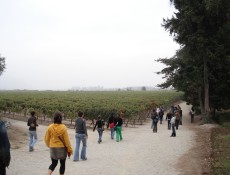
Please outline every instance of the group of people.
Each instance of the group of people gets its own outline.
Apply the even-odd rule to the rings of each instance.
[[[67,156],[70,157],[73,153],[73,161],[79,161],[79,158],[84,161],[87,160],[86,153],[87,141],[88,135],[87,131],[86,122],[84,118],[84,114],[82,111],[78,111],[78,116],[75,121],[75,131],[76,147],[74,153],[73,151],[67,131],[67,127],[62,123],[63,114],[60,112],[56,112],[53,117],[53,124],[49,125],[45,135],[44,140],[46,144],[50,149],[50,153],[51,163],[48,169],[48,175],[51,175],[58,163],[59,160],[60,164],[60,168],[59,171],[60,175],[64,175],[65,169],[65,164]],[[119,117],[114,117],[114,113],[111,113],[110,118],[109,116],[108,124],[107,128],[110,128],[111,132],[111,139],[114,139],[114,135],[116,131],[116,141],[118,142],[122,140],[122,131],[123,117],[124,113],[120,113]],[[31,112],[31,117],[28,119],[27,124],[29,127],[29,150],[30,152],[34,151],[34,146],[37,141],[37,136],[36,129],[38,126],[34,111]],[[102,143],[102,136],[104,129],[105,124],[101,117],[99,116],[93,129],[94,132],[96,128],[98,132],[98,143]],[[79,153],[81,141],[82,143],[81,153]]]
[[[179,127],[179,125],[182,125],[182,110],[180,106],[181,105],[176,105],[178,106],[171,106],[170,110],[168,111],[166,115],[166,119],[168,122],[168,127],[166,127],[170,130],[172,127],[172,132],[171,137],[176,137],[176,131]],[[159,120],[160,120],[160,124],[162,124],[162,122],[164,114],[164,110],[161,106],[160,108],[157,107],[153,109],[151,113],[152,124],[151,127],[153,130],[153,132],[157,132],[157,125]]]
[[[60,175],[64,175],[65,169],[65,164],[67,156],[70,157],[73,153],[73,161],[79,161],[79,157],[82,160],[87,160],[86,153],[87,141],[88,135],[87,131],[86,122],[84,118],[84,114],[82,111],[78,111],[78,116],[75,121],[75,131],[76,147],[74,153],[73,151],[67,131],[67,127],[62,123],[63,114],[59,112],[54,113],[53,119],[53,123],[49,125],[45,134],[44,140],[46,145],[50,148],[50,153],[51,163],[48,169],[48,175],[51,175],[58,163],[59,160],[60,164],[60,170],[59,168]],[[1,157],[0,162],[0,174],[5,175],[6,173],[5,167],[9,166],[10,160],[10,145],[7,134],[4,122],[0,120],[0,153]],[[168,120],[168,127],[169,131],[172,127],[172,132],[171,137],[176,137],[176,131],[182,123],[182,112],[181,108],[178,104],[177,106],[171,106],[171,110],[166,114],[166,120]],[[112,111],[108,120],[107,124],[107,128],[110,128],[111,134],[111,139],[113,139],[116,131],[116,141],[118,142],[123,139],[122,134],[122,129],[123,119],[124,113],[121,112],[118,117],[115,117]],[[27,124],[29,127],[29,151],[32,152],[34,151],[34,147],[37,141],[37,136],[36,129],[38,126],[37,119],[33,110],[31,113],[31,117],[28,119]],[[157,124],[159,119],[161,124],[162,124],[164,113],[164,109],[160,107],[155,109],[153,109],[151,115],[152,123],[151,127],[153,130],[153,132],[157,132]],[[105,123],[100,116],[99,116],[94,126],[93,131],[97,129],[98,133],[98,143],[102,143],[102,137],[104,129]],[[191,113],[191,123],[192,121],[192,114],[194,116],[194,109],[192,106]],[[82,141],[82,147],[81,152],[79,155],[80,145]]]
[[[60,175],[64,175],[66,158],[68,155],[69,159],[70,157],[73,153],[66,127],[63,123],[62,125],[62,120],[63,114],[59,112],[56,112],[53,117],[53,122],[52,124],[48,126],[44,139],[45,143],[50,149],[50,153],[51,163],[48,169],[48,175],[51,175],[58,163],[58,159],[60,162],[60,167],[59,171]],[[37,122],[37,118],[35,116],[35,112],[33,111],[30,113],[31,115],[27,122],[27,126],[29,126],[29,151],[32,152],[34,151],[34,147],[37,141],[37,135],[36,131],[38,126]]]
[[[118,117],[115,117],[113,111],[110,115],[110,116],[107,123],[107,129],[110,128],[111,134],[111,139],[114,139],[115,131],[116,133],[116,141],[118,142],[122,140],[123,139],[122,135],[122,131],[123,119],[124,113],[121,112]],[[102,141],[102,135],[104,130],[104,126],[105,124],[103,120],[102,120],[100,116],[99,116],[93,129],[94,132],[97,127],[98,135],[98,143],[101,143]]]

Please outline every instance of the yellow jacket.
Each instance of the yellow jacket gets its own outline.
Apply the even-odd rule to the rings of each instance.
[[[65,145],[67,148],[68,153],[72,154],[73,152],[69,138],[67,131],[67,129],[65,125],[63,124],[50,124],[48,128],[45,135],[44,139],[47,146],[51,148],[55,148],[64,147],[64,146],[63,142],[59,139],[60,136],[63,141],[64,141]]]

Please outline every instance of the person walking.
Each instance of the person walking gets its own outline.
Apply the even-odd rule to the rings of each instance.
[[[170,131],[171,127],[171,123],[170,122],[172,117],[172,113],[170,112],[169,111],[166,115],[166,119],[168,122],[168,128]]]
[[[124,113],[123,115],[122,111],[117,119],[115,126],[116,128],[116,141],[118,142],[122,140],[123,139],[122,135],[122,131],[123,119],[122,120]]]
[[[114,139],[115,129],[115,119],[114,114],[112,111],[108,120],[108,123],[107,128],[110,128],[111,132],[111,139]]]
[[[175,115],[173,115],[170,122],[172,127],[172,132],[171,137],[176,137],[175,123],[176,118]]]
[[[180,117],[180,125],[182,125],[182,110],[179,104],[177,107],[179,111]]]
[[[193,105],[190,111],[191,121],[192,124],[194,122],[194,118],[195,112]]]
[[[178,110],[177,110],[174,115],[176,119],[175,123],[176,127],[176,130],[178,130],[180,121],[180,115]]]
[[[88,136],[87,132],[86,123],[83,117],[84,115],[85,114],[81,111],[79,111],[78,114],[78,116],[76,120],[75,121],[75,130],[76,134],[75,135],[76,141],[76,145],[74,154],[73,161],[79,161],[79,155],[80,143],[82,142],[81,157],[82,160],[87,160],[86,154],[87,140]]]
[[[0,121],[0,175],[6,175],[6,167],[8,167],[10,163],[11,158],[10,151],[10,144],[7,133],[6,126],[5,128],[5,124],[1,119]]]
[[[99,138],[98,136],[98,143],[100,144],[102,141],[102,137],[104,129],[104,122],[101,118],[101,116],[99,116],[97,121],[96,122],[95,126],[94,126],[93,130],[94,132],[97,127],[98,134]]]
[[[58,112],[54,113],[53,124],[49,125],[49,126],[46,132],[45,137],[44,139],[47,146],[48,147],[50,148],[50,155],[52,163],[51,164],[49,167],[48,171],[48,175],[51,175],[58,163],[58,159],[60,162],[60,167],[59,171],[60,175],[64,175],[65,169],[65,164],[67,155],[68,155],[69,159],[73,152],[69,138],[66,127],[63,123],[62,125],[62,113]]]
[[[36,129],[38,126],[37,122],[37,118],[35,116],[35,111],[33,111],[29,114],[31,114],[31,116],[28,120],[27,122],[27,126],[29,126],[29,150],[30,152],[34,151],[34,147],[38,139],[37,137],[37,133]]]
[[[160,124],[162,124],[164,114],[164,110],[163,107],[160,107],[160,110],[158,114],[160,120]]]
[[[151,116],[152,122],[152,126],[151,127],[153,130],[153,132],[157,132],[157,125],[159,118],[157,113],[155,109],[153,109]]]

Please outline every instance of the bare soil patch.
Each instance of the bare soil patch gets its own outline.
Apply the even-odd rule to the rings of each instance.
[[[211,138],[212,128],[218,127],[215,125],[211,124],[199,125],[199,119],[201,117],[196,117],[194,124],[196,126],[191,126],[190,129],[195,131],[195,142],[193,147],[185,154],[181,157],[177,165],[179,168],[183,170],[183,174],[190,175],[199,175],[197,174],[206,175],[210,175],[211,173],[211,159],[212,147]]]
[[[11,148],[12,149],[18,149],[20,148],[28,142],[27,139],[28,141],[28,130],[27,130],[24,128],[18,126],[12,125],[7,129],[9,140],[10,140]]]

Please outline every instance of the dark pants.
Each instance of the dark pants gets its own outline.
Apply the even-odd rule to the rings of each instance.
[[[163,116],[160,116],[160,124],[162,124]]]
[[[171,134],[172,137],[176,137],[176,135],[175,124],[172,124],[172,136]]]
[[[60,171],[59,169],[60,174],[64,174],[65,170],[65,163],[66,159],[62,159],[64,160],[60,160]],[[58,160],[53,159],[51,158],[52,163],[49,167],[50,171],[51,169],[53,172],[56,167],[58,163]]]
[[[176,129],[178,129],[180,120],[178,119],[177,118],[175,122],[176,126]]]
[[[171,128],[171,124],[169,119],[168,121],[168,128],[170,131]]]
[[[0,162],[0,175],[6,175],[6,169],[5,165],[1,162],[1,159]]]
[[[195,122],[194,121],[194,114],[191,114],[191,123]]]
[[[157,132],[157,122],[153,122],[153,132]]]

